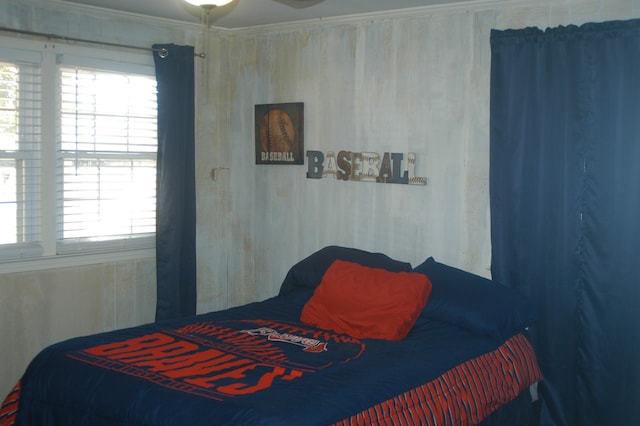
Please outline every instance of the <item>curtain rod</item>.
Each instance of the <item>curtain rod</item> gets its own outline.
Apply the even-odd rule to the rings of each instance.
[[[136,46],[114,43],[78,38],[57,35],[55,34],[43,33],[25,30],[22,30],[4,27],[0,27],[0,31],[16,33],[33,36],[41,37],[49,39],[57,39],[65,41],[69,41],[100,45],[105,46],[126,48],[128,49],[145,50],[158,52],[160,57],[164,58],[168,57],[169,53],[166,48],[152,48]],[[194,56],[202,58],[207,57],[204,52],[199,53],[195,52]]]

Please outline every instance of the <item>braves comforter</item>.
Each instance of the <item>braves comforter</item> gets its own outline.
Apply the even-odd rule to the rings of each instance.
[[[299,322],[300,311],[312,292],[299,291],[260,302],[177,321],[157,323],[69,340],[46,348],[33,360],[20,381],[5,401],[0,412],[0,425],[217,425],[387,424],[391,423],[453,425],[475,424],[540,379],[532,347],[524,336],[518,334],[504,342],[470,333],[452,325],[420,318],[406,339],[396,342],[371,339],[361,340],[312,327]]]

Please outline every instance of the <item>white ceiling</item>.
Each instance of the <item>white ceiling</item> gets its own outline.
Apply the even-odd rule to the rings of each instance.
[[[470,0],[234,0],[229,4],[212,10],[210,16],[211,26],[230,29],[308,20],[312,20],[356,14],[370,13],[426,6],[467,2]],[[202,9],[186,4],[184,0],[48,0],[53,2],[82,4],[87,6],[129,12],[133,13],[194,23],[202,22]]]

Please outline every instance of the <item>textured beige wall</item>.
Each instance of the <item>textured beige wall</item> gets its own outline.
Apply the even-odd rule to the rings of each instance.
[[[417,264],[428,256],[487,276],[490,255],[488,191],[490,28],[542,27],[640,17],[639,0],[470,1],[464,8],[432,8],[406,16],[356,19],[224,33],[212,29],[207,41],[207,61],[197,60],[197,92],[198,311],[203,312],[274,296],[290,265],[326,244],[339,244],[377,251]],[[15,274],[0,274],[0,394],[6,393],[22,373],[29,359],[42,347],[65,338],[152,321],[155,302],[155,268],[151,260]],[[256,103],[305,102],[305,150],[338,150],[417,153],[416,175],[429,178],[425,187],[305,179],[306,166],[258,166],[254,165],[253,108]],[[201,45],[201,29],[169,22],[47,8],[46,2],[25,0],[0,0],[0,25],[71,36],[142,45],[169,42]]]
[[[640,17],[640,0],[556,0],[506,1],[472,1],[461,7],[437,7],[386,17],[359,17],[210,35],[208,57],[200,90],[209,95],[199,102],[198,139],[198,235],[199,311],[222,308],[274,296],[290,265],[327,244],[339,244],[383,252],[416,265],[429,256],[482,275],[489,275],[490,254],[489,175],[489,119],[490,29],[544,27]],[[416,152],[416,173],[429,179],[426,187],[306,179],[306,166],[271,166],[254,164],[253,105],[282,102],[305,102],[305,150],[333,151]],[[214,168],[216,180],[209,174]]]

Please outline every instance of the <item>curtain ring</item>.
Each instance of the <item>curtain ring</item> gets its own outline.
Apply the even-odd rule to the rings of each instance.
[[[160,48],[158,52],[159,57],[163,59],[167,58],[169,55],[169,53],[167,49],[165,48]]]

